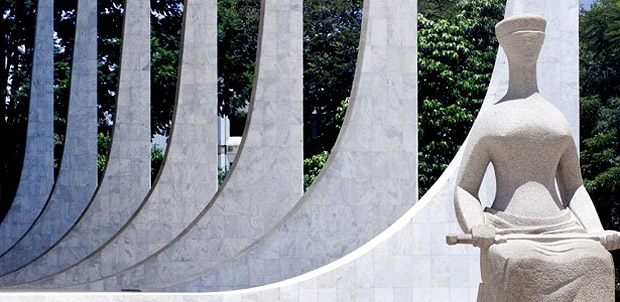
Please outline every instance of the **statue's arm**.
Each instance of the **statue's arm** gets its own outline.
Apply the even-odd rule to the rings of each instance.
[[[562,200],[565,206],[571,209],[588,232],[603,232],[603,228],[593,203],[584,186],[579,163],[579,159],[576,148],[572,141],[564,152],[559,163],[557,173],[557,180]]]
[[[462,229],[466,233],[470,233],[474,227],[486,224],[481,204],[478,195],[479,190],[488,165],[490,161],[489,152],[480,135],[475,128],[472,131],[471,141],[467,144],[457,178],[457,183],[454,202],[455,204],[455,209],[458,221]]]

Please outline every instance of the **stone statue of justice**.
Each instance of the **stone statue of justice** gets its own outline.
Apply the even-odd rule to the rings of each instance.
[[[518,15],[505,19],[496,25],[496,35],[507,56],[509,65],[509,87],[505,96],[495,104],[481,113],[470,134],[458,175],[454,202],[458,221],[465,234],[447,236],[448,244],[467,243],[481,248],[480,263],[482,279],[477,301],[614,301],[614,267],[612,257],[608,251],[620,248],[620,233],[603,229],[592,201],[583,185],[578,155],[568,122],[562,113],[538,92],[536,74],[536,63],[545,35],[546,20],[534,15]],[[481,183],[489,163],[494,165],[497,188],[494,202],[490,208],[482,208],[478,195]]]

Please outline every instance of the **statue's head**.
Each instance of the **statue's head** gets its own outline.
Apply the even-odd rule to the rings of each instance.
[[[530,14],[521,14],[504,19],[495,26],[495,30],[498,41],[504,50],[510,62],[514,64],[529,66],[535,65],[545,36],[546,20],[539,16]]]

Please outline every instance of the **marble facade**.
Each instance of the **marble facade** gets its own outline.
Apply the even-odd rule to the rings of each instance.
[[[187,251],[197,251],[196,246],[204,247],[200,233],[218,232],[197,227],[202,220],[193,220],[199,211],[201,217],[219,217],[192,203],[187,186],[177,192],[171,187],[175,182],[162,180],[174,164],[178,176],[196,171],[186,162],[200,157],[196,154],[177,147],[191,148],[190,141],[171,146],[159,180],[147,199],[162,198],[160,208],[175,203],[170,197],[187,199],[194,214],[182,226],[162,225],[155,215],[163,210],[149,209],[148,202],[140,210],[150,214],[135,219],[112,241],[91,257],[74,268],[53,277],[58,279],[26,285],[31,288],[61,288],[60,280],[68,280],[76,276],[89,276],[76,283],[101,279],[102,272],[115,277],[103,282],[65,288],[94,290],[132,288],[150,291],[220,291],[199,293],[98,293],[0,292],[2,301],[132,301],[221,301],[476,301],[480,278],[478,249],[465,246],[449,247],[445,242],[445,235],[460,232],[453,206],[455,178],[461,159],[460,152],[432,188],[416,203],[416,127],[416,92],[415,51],[415,0],[365,0],[361,45],[351,103],[339,138],[325,169],[308,191],[276,225],[242,251],[224,250],[216,262],[189,268],[187,274],[182,271]],[[539,60],[538,77],[541,90],[568,118],[574,135],[578,135],[578,4],[576,0],[507,0],[506,16],[521,13],[535,13],[547,19],[547,38]],[[482,111],[502,97],[507,87],[507,69],[505,56],[500,48]],[[183,113],[184,87],[194,87],[203,73],[195,71],[189,75],[182,73],[180,97],[172,140],[185,128],[184,123],[193,116],[188,112]],[[494,194],[494,180],[489,172],[480,195],[483,203],[492,201]],[[102,265],[117,254],[129,258],[125,265],[109,269]],[[169,274],[175,277],[147,279],[148,274]],[[286,8],[277,23],[288,24]],[[183,51],[184,57],[199,51],[199,47]],[[150,255],[169,243],[170,247],[155,255]],[[114,274],[127,268],[135,269],[119,275]],[[210,12],[209,22],[214,22],[214,12]],[[142,260],[147,265],[132,266]],[[196,15],[191,20],[205,21]],[[252,138],[248,136],[246,143],[252,145]],[[150,285],[139,280],[153,280]],[[232,174],[227,185],[234,183]],[[182,214],[172,211],[175,218]],[[190,68],[183,64],[182,71]],[[213,205],[219,200],[216,194]]]

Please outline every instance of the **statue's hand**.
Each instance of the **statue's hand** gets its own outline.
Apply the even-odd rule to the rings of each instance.
[[[472,244],[477,247],[483,248],[487,248],[495,243],[495,237],[496,233],[495,228],[489,225],[484,224],[480,224],[472,227],[470,231],[472,238]]]
[[[620,249],[620,232],[607,230],[603,234],[601,238],[601,244],[609,251]]]

